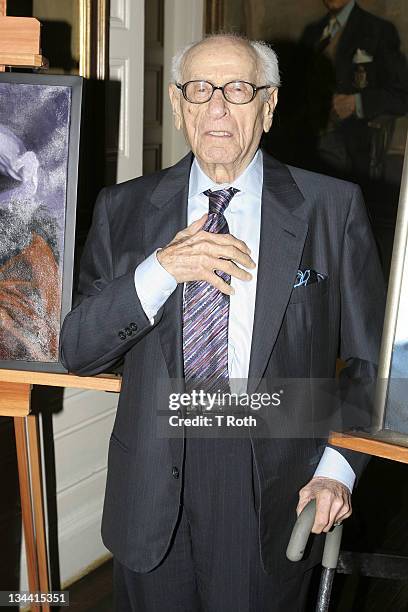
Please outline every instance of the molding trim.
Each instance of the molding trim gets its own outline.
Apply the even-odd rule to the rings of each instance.
[[[206,0],[205,13],[205,28],[206,34],[216,33],[224,29],[225,25],[225,21],[224,0]]]
[[[189,150],[185,142],[183,133],[176,130],[173,123],[173,117],[168,95],[168,85],[171,81],[171,60],[177,50],[192,42],[200,40],[204,33],[204,0],[196,0],[186,3],[175,0],[165,0],[164,41],[163,109],[163,145],[162,164],[163,168],[173,165],[183,157]]]

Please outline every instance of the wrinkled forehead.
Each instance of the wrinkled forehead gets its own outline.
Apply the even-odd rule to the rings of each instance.
[[[240,79],[255,82],[258,76],[258,64],[256,52],[251,46],[243,41],[218,38],[216,39],[208,39],[200,42],[189,50],[184,60],[182,68],[182,73],[183,81],[195,79],[215,79],[225,82],[225,80]]]

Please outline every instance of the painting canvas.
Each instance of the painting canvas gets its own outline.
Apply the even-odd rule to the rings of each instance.
[[[58,347],[61,322],[71,305],[75,219],[77,189],[82,82],[81,77],[5,73],[0,76],[0,367],[48,371],[63,371],[59,362]]]

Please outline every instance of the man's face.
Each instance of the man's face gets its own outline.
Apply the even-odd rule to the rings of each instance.
[[[263,130],[269,130],[272,120],[272,113],[276,103],[276,89],[268,103],[264,101],[262,89],[249,104],[238,105],[227,102],[219,89],[215,91],[210,101],[203,104],[194,104],[186,101],[175,85],[170,85],[170,95],[177,129],[183,128],[188,142],[193,152],[203,167],[215,164],[235,168],[234,174],[243,170],[252,158],[258,146]],[[243,43],[226,39],[206,40],[190,51],[185,61],[182,79],[182,83],[192,80],[206,80],[217,86],[221,86],[231,81],[242,80],[258,85],[264,85],[263,78],[258,72],[255,54]]]
[[[323,0],[323,2],[326,7],[330,12],[335,13],[339,12],[339,11],[347,5],[350,1],[351,0]]]

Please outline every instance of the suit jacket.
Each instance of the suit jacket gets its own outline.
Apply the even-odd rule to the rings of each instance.
[[[134,285],[134,268],[155,249],[168,243],[187,223],[188,184],[192,155],[188,155],[171,168],[102,190],[98,199],[94,219],[82,259],[77,305],[65,319],[62,333],[61,354],[64,365],[71,371],[88,376],[104,371],[124,356],[123,385],[109,449],[108,475],[102,527],[104,544],[129,568],[144,573],[155,567],[165,555],[177,520],[182,495],[184,439],[167,439],[156,436],[157,407],[172,390],[171,379],[183,378],[182,341],[182,283],[157,314],[152,327],[140,304]],[[251,392],[262,376],[267,383],[277,378],[334,378],[337,355],[351,362],[358,375],[373,375],[372,364],[377,361],[382,323],[384,294],[379,263],[359,188],[352,184],[284,165],[265,154],[259,262],[254,325],[249,370]],[[318,439],[296,439],[286,436],[251,439],[260,486],[260,544],[265,571],[293,574],[296,566],[285,560],[285,550],[294,521],[299,488],[311,478],[324,447]],[[293,288],[298,268],[312,268],[328,276],[323,281],[298,290]],[[343,451],[358,473],[362,455]],[[316,563],[313,554],[303,564]]]

